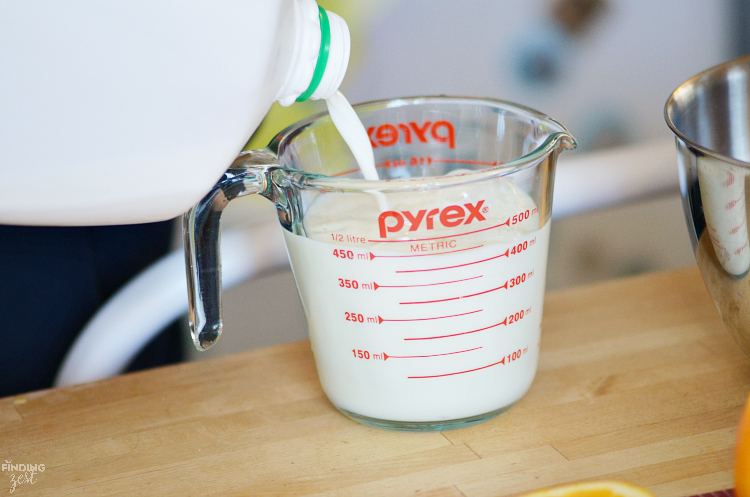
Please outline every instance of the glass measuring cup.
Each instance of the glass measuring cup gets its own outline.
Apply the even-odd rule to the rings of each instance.
[[[232,198],[251,193],[262,194],[276,206],[306,318],[321,384],[332,403],[345,414],[365,424],[394,429],[433,430],[465,426],[490,418],[520,399],[530,386],[537,368],[555,163],[559,152],[576,144],[562,125],[531,109],[496,100],[436,97],[393,100],[360,105],[355,108],[370,136],[380,181],[364,181],[352,156],[327,114],[311,117],[279,133],[266,149],[242,154],[211,192],[183,218],[189,286],[191,331],[197,347],[208,348],[221,333],[220,298],[219,223],[222,210]]]

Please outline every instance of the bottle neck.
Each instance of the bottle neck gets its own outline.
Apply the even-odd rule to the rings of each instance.
[[[350,54],[350,37],[348,27],[341,17],[318,6],[314,0],[295,0],[296,31],[294,51],[285,82],[275,99],[283,106],[288,106],[297,101],[324,99],[334,94],[341,84],[347,68]]]

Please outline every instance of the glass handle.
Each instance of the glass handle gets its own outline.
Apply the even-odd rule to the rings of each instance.
[[[222,277],[221,271],[220,236],[220,224],[221,214],[231,200],[244,195],[257,193],[264,194],[268,188],[267,174],[270,167],[278,165],[276,156],[266,151],[253,151],[241,155],[224,174],[222,178],[200,202],[183,215],[183,235],[186,263],[188,294],[190,331],[197,350],[209,349],[219,338],[222,331],[221,304]]]

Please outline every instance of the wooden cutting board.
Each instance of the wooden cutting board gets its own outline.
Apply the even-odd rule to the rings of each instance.
[[[529,393],[507,412],[483,424],[458,430],[421,434],[392,432],[362,426],[337,413],[321,391],[308,342],[278,346],[211,360],[127,375],[95,383],[0,399],[0,457],[3,463],[46,466],[31,482],[18,485],[12,495],[299,495],[355,496],[394,495],[477,497],[511,495],[546,486],[593,478],[622,479],[648,487],[660,496],[684,496],[731,488],[736,427],[750,388],[750,364],[724,330],[695,268],[614,281],[546,295],[539,372]],[[0,492],[8,492],[14,471],[0,471]]]

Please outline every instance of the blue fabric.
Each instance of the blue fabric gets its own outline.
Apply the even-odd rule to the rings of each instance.
[[[0,226],[0,332],[3,338],[0,353],[0,397],[50,387],[66,352],[80,330],[101,305],[129,279],[168,251],[172,229],[170,221],[152,224],[97,227],[48,227]],[[140,354],[130,369],[139,369],[180,361],[179,326],[173,325]]]

